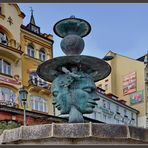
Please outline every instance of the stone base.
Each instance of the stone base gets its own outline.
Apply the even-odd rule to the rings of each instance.
[[[29,126],[23,127],[23,126],[18,128],[9,130],[5,130],[1,136],[0,137],[0,143],[3,144],[37,144],[56,145],[61,144],[59,145],[74,144],[148,144],[148,129],[141,128],[128,126],[124,125],[104,124],[92,123],[77,123],[73,124],[67,123],[54,123],[52,124],[48,124]]]

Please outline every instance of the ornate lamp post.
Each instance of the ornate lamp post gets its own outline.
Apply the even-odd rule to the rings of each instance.
[[[24,85],[21,89],[20,87],[19,94],[20,100],[22,101],[24,109],[24,126],[26,126],[26,109],[27,95],[28,94],[27,90],[24,89]]]

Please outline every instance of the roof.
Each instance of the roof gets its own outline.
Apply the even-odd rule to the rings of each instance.
[[[14,6],[16,9],[20,17],[24,18],[25,16],[25,14],[20,10],[19,6],[15,3],[9,3],[9,4]]]
[[[21,28],[29,32],[31,32],[31,33],[36,35],[48,41],[51,41],[53,45],[54,41],[50,39],[45,37],[41,34],[38,34],[34,32],[29,29],[27,29],[27,27],[23,25],[21,25]],[[51,36],[52,36],[52,35],[51,34]]]
[[[144,57],[145,55],[137,59],[132,58],[127,56],[122,55],[118,53],[112,52],[114,51],[109,50],[106,54],[105,56],[106,56],[110,53],[116,55],[130,59],[138,62],[141,61],[139,62],[143,61],[142,62],[144,61]]]
[[[31,10],[31,14],[30,23],[34,25],[36,25],[35,20],[33,14],[33,10]]]
[[[145,55],[135,60],[137,60],[143,62],[144,62],[145,57],[146,53]]]

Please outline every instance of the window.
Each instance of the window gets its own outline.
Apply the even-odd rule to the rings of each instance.
[[[98,87],[101,88],[102,88],[102,84],[99,84]]]
[[[132,111],[131,113],[131,117],[133,120],[134,115]]]
[[[39,58],[41,61],[45,61],[45,53],[44,49],[41,49],[39,52]]]
[[[2,14],[2,5],[0,3],[0,14]]]
[[[106,79],[105,82],[108,82],[108,79]]]
[[[14,91],[8,88],[4,87],[0,87],[0,104],[5,105],[11,106],[15,106],[16,104],[16,99],[17,99],[16,95]]]
[[[106,108],[106,102],[107,101],[103,100],[103,107]]]
[[[48,112],[48,110],[47,101],[43,98],[39,96],[32,96],[31,99],[31,105],[32,109],[43,112]]]
[[[110,111],[110,102],[107,102],[107,107]]]
[[[128,110],[124,109],[124,116],[127,117],[127,111]]]
[[[119,119],[116,119],[116,124],[119,124]]]
[[[11,75],[11,65],[6,61],[2,59],[0,59],[0,73],[5,73],[3,74]]]
[[[37,77],[38,77],[36,72],[31,72],[29,76],[29,82],[34,85],[37,85]]]
[[[131,112],[131,117],[130,124],[133,125],[135,124],[135,121],[133,112]]]
[[[36,32],[34,33],[40,34],[40,30],[39,27],[32,25],[31,26],[31,31]]]
[[[32,57],[35,57],[35,53],[34,49],[32,45],[28,45],[27,48],[27,54]]]
[[[107,90],[108,88],[108,84],[106,84],[104,89]]]
[[[119,111],[119,106],[117,104],[116,109],[116,113],[120,114]]]
[[[3,15],[3,6],[4,5],[0,4],[0,15]]]
[[[5,34],[1,32],[0,33],[0,43],[7,45],[8,41],[6,34]]]
[[[103,114],[103,119],[105,123],[106,121],[107,115],[105,114]]]

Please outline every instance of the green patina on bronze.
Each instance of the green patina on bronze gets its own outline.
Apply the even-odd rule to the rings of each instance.
[[[65,74],[62,74],[57,77],[52,83],[51,91],[53,96],[53,103],[57,109],[61,111],[61,114],[69,114],[69,122],[83,122],[83,116],[82,114],[92,113],[94,108],[96,104],[95,100],[99,100],[99,96],[97,94],[96,88],[95,84],[92,79],[89,75],[81,71],[77,71],[77,68],[74,68],[70,71],[63,67],[63,71],[65,71]]]
[[[82,38],[90,33],[91,27],[87,21],[73,17],[69,17],[71,18],[64,19],[58,22],[54,26],[54,30],[57,35],[63,38],[61,42],[61,47],[63,51],[67,56],[64,56],[51,59],[45,62],[38,66],[37,73],[41,78],[47,81],[52,82],[51,91],[53,98],[53,104],[59,111],[60,109],[61,114],[69,114],[69,123],[80,123],[84,122],[83,114],[88,114],[93,113],[93,109],[95,108],[96,104],[96,100],[99,100],[99,96],[94,82],[103,79],[109,75],[111,71],[109,64],[102,60],[94,57],[84,55],[80,55],[83,50],[84,46],[84,42]]]
[[[75,34],[81,37],[84,37],[90,33],[91,29],[91,28],[90,24],[86,21],[82,19],[78,18],[75,18],[75,16],[71,16],[70,18],[63,19],[58,22],[54,25],[54,31],[56,34],[57,35],[62,38],[63,38],[70,34]]]

